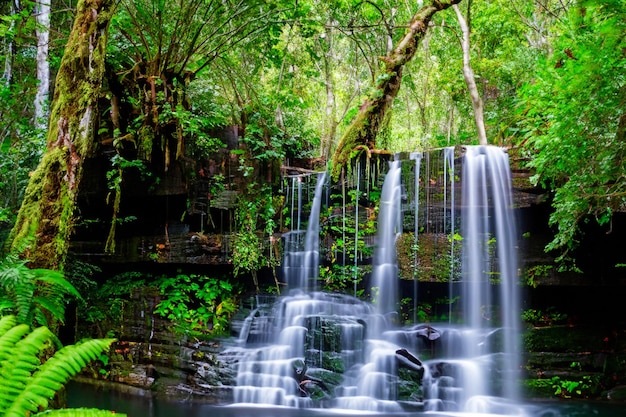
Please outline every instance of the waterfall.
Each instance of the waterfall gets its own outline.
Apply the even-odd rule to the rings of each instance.
[[[512,401],[520,398],[516,388],[519,366],[517,268],[515,252],[516,226],[512,213],[511,180],[507,154],[499,147],[466,147],[460,172],[461,204],[456,205],[454,147],[440,151],[443,172],[430,154],[423,155],[428,165],[438,166],[436,175],[420,173],[422,154],[411,154],[415,162],[414,185],[415,244],[419,230],[429,233],[427,225],[420,227],[418,214],[420,182],[428,184],[432,207],[443,208],[443,216],[425,209],[423,218],[433,221],[432,234],[447,235],[451,242],[450,253],[440,254],[452,258],[459,254],[453,244],[461,245],[462,271],[455,271],[455,260],[450,262],[450,300],[457,299],[463,308],[450,307],[447,321],[440,323],[415,323],[405,327],[396,319],[398,308],[398,274],[396,241],[403,228],[401,160],[391,161],[382,186],[375,244],[372,260],[371,303],[352,296],[319,292],[315,285],[319,271],[319,219],[326,175],[319,173],[306,231],[300,230],[302,180],[292,180],[292,208],[296,186],[298,194],[297,217],[292,213],[292,224],[297,229],[285,234],[283,269],[290,291],[271,305],[259,306],[248,317],[239,339],[240,358],[234,397],[237,403],[303,408],[328,408],[374,412],[450,412],[463,417],[467,413],[523,415]],[[460,237],[457,242],[455,225],[458,210],[461,216]],[[416,305],[418,277],[414,275],[414,306]],[[346,237],[344,230],[338,238]]]
[[[507,154],[500,148],[488,146],[466,147],[463,164],[462,187],[462,233],[463,239],[462,294],[464,319],[471,329],[482,330],[494,328],[497,321],[501,329],[504,360],[503,396],[518,400],[518,395],[515,382],[517,375],[519,351],[518,341],[520,312],[517,277],[517,260],[515,242],[516,234],[516,222],[512,212],[512,198],[510,168]],[[471,356],[477,355],[481,352],[476,344],[468,344],[467,354]],[[494,291],[494,286],[498,287],[499,291]]]

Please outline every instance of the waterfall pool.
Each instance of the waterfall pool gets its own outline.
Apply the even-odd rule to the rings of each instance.
[[[67,401],[69,407],[94,407],[126,414],[130,417],[173,417],[177,416],[192,417],[332,417],[369,415],[381,417],[389,416],[406,417],[436,416],[446,417],[450,416],[459,417],[496,417],[499,415],[489,414],[432,412],[408,413],[378,413],[350,410],[324,409],[299,409],[270,406],[218,406],[194,402],[167,401],[149,396],[132,395],[118,391],[111,384],[111,388],[97,387],[87,383],[71,382],[67,388]],[[524,417],[623,417],[626,411],[626,403],[571,400],[567,401],[531,401],[524,403],[521,407]]]

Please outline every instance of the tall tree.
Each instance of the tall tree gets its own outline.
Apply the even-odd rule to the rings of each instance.
[[[49,52],[50,18],[51,7],[50,0],[36,0],[35,5],[36,31],[37,45],[37,79],[39,83],[37,88],[37,92],[34,105],[35,109],[34,119],[36,127],[43,130],[47,127],[48,106],[50,75]]]
[[[468,19],[465,18],[458,5],[453,5],[453,9],[457,17],[462,34],[461,44],[463,56],[463,74],[471,100],[478,137],[479,144],[484,145],[488,144],[485,126],[483,108],[483,102],[477,87],[474,72],[471,65],[470,57],[471,53],[470,44],[470,33],[469,18],[471,7],[471,0],[469,0],[467,9]]]
[[[13,62],[15,51],[15,42],[13,38],[13,33],[16,23],[15,17],[21,8],[19,0],[11,0],[10,2],[8,19],[9,23],[7,28],[2,28],[3,35],[9,34],[11,36],[4,36],[5,47],[6,49],[4,66],[2,79],[6,85],[10,84],[12,78],[13,66]]]
[[[74,225],[76,198],[82,176],[84,159],[94,152],[96,128],[99,114],[98,101],[104,75],[104,62],[108,30],[115,6],[116,0],[80,0],[77,5],[76,17],[57,76],[47,139],[47,149],[39,165],[30,179],[18,217],[7,243],[9,249],[31,260],[34,266],[52,269],[63,269],[70,236]]]
[[[418,48],[420,41],[425,35],[431,20],[436,13],[462,1],[454,0],[445,1],[431,0],[428,4],[417,11],[409,23],[405,34],[385,57],[381,58],[383,62],[382,74],[378,75],[374,93],[363,102],[357,115],[351,124],[342,136],[332,159],[332,169],[333,177],[337,178],[343,166],[350,160],[352,152],[357,146],[364,145],[371,150],[376,147],[376,138],[388,115],[388,111],[398,93],[401,83],[404,65],[412,59]]]

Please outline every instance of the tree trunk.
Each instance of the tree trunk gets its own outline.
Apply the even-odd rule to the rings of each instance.
[[[2,79],[7,86],[11,84],[12,79],[13,67],[13,63],[15,52],[15,42],[12,36],[6,36],[5,40],[7,44],[6,47],[6,51],[4,67]],[[10,4],[10,12],[11,16],[15,15],[19,12],[21,7],[19,1],[20,0],[12,0]],[[15,27],[15,20],[11,19],[9,27],[9,33],[13,34]]]
[[[35,108],[34,123],[36,127],[43,130],[47,128],[48,105],[50,76],[50,69],[48,57],[48,50],[50,27],[50,0],[37,0],[35,8],[36,27],[37,49],[37,79],[39,83],[37,89],[34,106]]]
[[[462,0],[449,0],[445,1],[431,0],[429,4],[423,7],[412,17],[406,33],[387,56],[381,58],[384,63],[384,68],[372,97],[368,97],[361,106],[357,115],[342,137],[332,159],[332,174],[334,179],[338,178],[342,168],[351,159],[353,150],[359,146],[365,145],[370,149],[374,149],[376,144],[376,138],[387,116],[387,112],[396,97],[400,87],[404,65],[412,59],[418,47],[419,42],[425,35],[430,21],[437,12],[448,8]]]
[[[470,30],[467,22],[457,5],[454,5],[453,8],[456,14],[462,32],[463,70],[464,77],[471,99],[479,143],[481,145],[486,145],[488,144],[484,121],[483,106],[483,102],[478,91],[473,70],[470,64]]]
[[[57,76],[51,112],[46,151],[38,167],[31,176],[15,225],[7,241],[8,249],[31,261],[32,266],[53,269],[63,269],[71,235],[76,217],[75,208],[78,189],[82,175],[83,161],[95,151],[98,116],[99,112],[97,104],[102,84],[107,35],[116,0],[78,0],[75,20]]]
[[[335,138],[337,125],[336,112],[335,84],[332,69],[332,64],[334,52],[334,44],[333,33],[328,23],[325,34],[325,38],[328,43],[328,49],[323,56],[323,69],[324,75],[326,96],[325,115],[322,131],[321,144],[320,149],[321,156],[325,161],[330,155],[330,150]]]

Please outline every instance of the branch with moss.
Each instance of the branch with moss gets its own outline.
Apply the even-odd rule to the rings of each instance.
[[[403,68],[414,56],[421,41],[425,35],[430,22],[436,13],[462,1],[460,0],[439,1],[433,0],[429,4],[424,6],[413,16],[404,35],[387,56],[381,57],[384,67],[382,73],[377,79],[376,86],[360,107],[358,114],[344,133],[332,158],[332,175],[335,180],[339,177],[342,168],[350,161],[353,150],[362,144],[373,150],[376,145],[376,137],[385,123],[388,116],[388,111],[398,93],[401,84]]]

